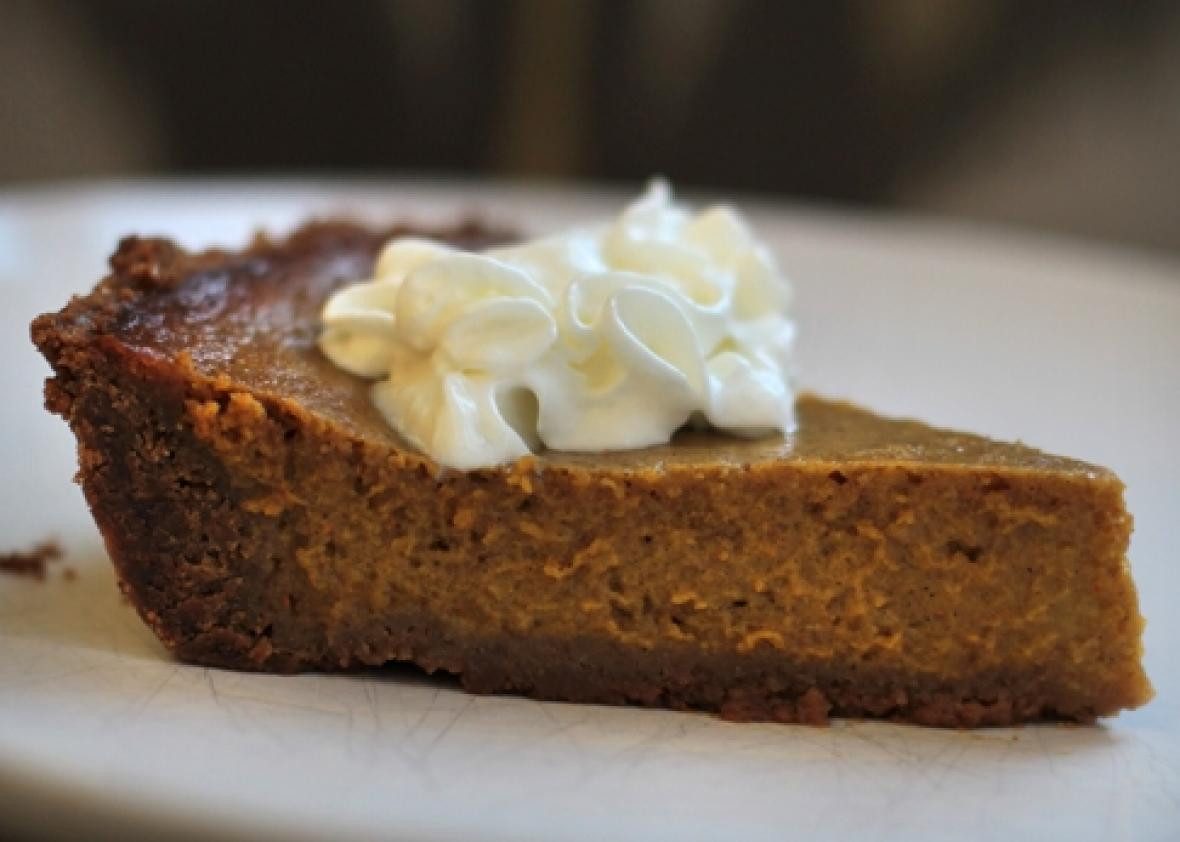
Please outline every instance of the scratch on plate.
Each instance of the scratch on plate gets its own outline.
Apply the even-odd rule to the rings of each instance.
[[[168,684],[175,678],[180,669],[174,666],[167,674],[146,697],[145,696],[136,709],[134,717],[137,720],[142,714],[154,701]]]
[[[472,706],[475,697],[467,696],[460,708],[454,714],[447,723],[435,736],[427,746],[422,756],[423,760],[428,760],[438,746],[450,732],[456,724]]]
[[[440,690],[436,688],[432,690],[430,700],[410,728],[407,734],[407,741],[415,737],[423,725],[429,714],[433,712],[436,703],[440,694]]]
[[[92,665],[63,672],[6,682],[0,685],[0,690],[12,690],[40,685],[95,671],[97,666]]]

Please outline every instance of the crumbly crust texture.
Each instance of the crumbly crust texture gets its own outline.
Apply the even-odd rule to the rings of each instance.
[[[843,403],[803,397],[796,435],[753,442],[687,432],[667,447],[602,455],[547,453],[509,467],[464,473],[441,469],[401,441],[371,409],[366,384],[332,367],[314,349],[317,310],[333,288],[367,274],[379,245],[394,232],[320,222],[277,242],[262,238],[243,251],[188,254],[167,240],[127,238],[112,259],[112,272],[91,294],[33,322],[33,339],[55,370],[46,387],[46,407],[67,419],[78,439],[81,483],[125,591],[154,632],[181,660],[214,666],[282,672],[340,669],[402,661],[457,674],[467,689],[574,701],[641,704],[716,711],[729,718],[822,722],[830,715],[877,716],[943,726],[1001,725],[1041,718],[1091,719],[1145,703],[1151,691],[1140,666],[1142,621],[1125,557],[1131,526],[1117,478],[1103,469],[1025,447],[878,417]],[[470,247],[498,238],[474,225],[433,233]]]

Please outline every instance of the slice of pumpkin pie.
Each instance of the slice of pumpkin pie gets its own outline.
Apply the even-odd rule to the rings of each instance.
[[[261,238],[244,251],[188,253],[167,240],[127,238],[112,257],[112,272],[89,294],[33,322],[32,337],[55,371],[45,388],[48,408],[66,419],[79,440],[79,479],[127,596],[166,646],[182,660],[212,666],[282,672],[337,669],[402,661],[455,674],[470,691],[520,693],[544,699],[702,709],[739,719],[821,722],[829,716],[882,716],[934,726],[1000,725],[1043,718],[1087,720],[1144,704],[1152,692],[1140,665],[1142,620],[1125,558],[1131,527],[1119,480],[1108,470],[1025,447],[899,420],[793,391],[786,290],[771,256],[731,210],[687,215],[657,189],[616,221],[533,242],[492,247],[502,237],[469,224],[449,231],[371,230],[345,223],[311,223],[280,242]]]

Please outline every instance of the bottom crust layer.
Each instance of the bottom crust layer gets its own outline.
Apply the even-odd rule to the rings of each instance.
[[[1094,721],[1095,707],[1059,686],[1042,670],[1025,674],[999,671],[952,681],[859,663],[797,663],[783,653],[707,653],[687,646],[658,651],[641,651],[607,640],[526,638],[508,634],[494,638],[467,639],[444,631],[446,624],[422,615],[393,621],[361,638],[336,643],[336,654],[324,655],[318,664],[308,662],[306,653],[291,659],[225,629],[213,629],[173,642],[178,657],[197,664],[243,670],[292,671],[309,669],[339,670],[341,661],[377,666],[393,662],[412,663],[429,673],[442,672],[454,675],[466,691],[480,694],[511,693],[542,700],[619,705],[634,705],[713,712],[728,720],[823,724],[831,717],[872,717],[939,727],[1004,726],[1034,720]]]

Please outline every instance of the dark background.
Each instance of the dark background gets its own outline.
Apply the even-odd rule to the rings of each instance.
[[[632,181],[663,172],[679,185],[806,200],[899,208],[1014,224],[1173,251],[1180,250],[1180,3],[1031,0],[841,0],[793,3],[750,0],[637,0],[630,2],[408,0],[337,2],[242,0],[47,2],[0,0],[0,188],[82,177],[153,175],[441,173],[500,177]]]

